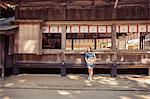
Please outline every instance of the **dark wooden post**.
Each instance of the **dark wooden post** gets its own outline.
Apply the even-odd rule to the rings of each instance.
[[[112,59],[113,57],[112,61],[113,59],[113,62],[111,70],[111,75],[112,77],[116,77],[117,75],[117,62],[116,64],[117,60],[117,56],[116,49],[117,51],[116,42],[116,38],[117,40],[116,35],[117,37],[116,32],[116,26],[114,23],[112,26],[112,48],[114,53]]]
[[[18,19],[19,19],[19,4],[17,4],[15,10],[15,18]]]
[[[117,62],[116,64],[117,60],[117,56],[116,49],[117,51],[116,42],[116,38],[117,40],[116,36],[117,38],[116,29],[116,24],[112,24],[111,31],[112,29],[112,39],[111,40],[112,44],[112,48],[114,53],[112,58],[114,59],[112,59],[113,61],[113,62],[111,70],[111,75],[112,77],[116,77],[117,75]],[[113,8],[112,13],[112,20],[115,20],[116,18],[116,10],[117,9]]]
[[[61,40],[61,47],[63,51],[62,57],[62,61],[61,72],[61,76],[66,76],[66,70],[65,59],[65,55],[66,41],[66,25],[63,25],[62,27]]]
[[[14,54],[13,55],[13,75],[15,75],[19,74],[19,69],[16,62],[16,56],[18,55]]]
[[[5,75],[5,43],[4,36],[2,35],[0,35],[0,62],[1,74],[1,78],[4,79]]]
[[[148,69],[148,76],[150,76],[150,66]]]

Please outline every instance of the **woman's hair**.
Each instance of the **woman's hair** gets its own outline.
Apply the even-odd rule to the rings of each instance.
[[[90,47],[88,47],[90,50],[92,53],[92,48]],[[87,50],[87,52],[88,52],[88,51]]]

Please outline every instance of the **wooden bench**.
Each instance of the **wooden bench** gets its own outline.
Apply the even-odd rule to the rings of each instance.
[[[14,74],[18,74],[19,72],[19,68],[34,68],[32,69],[37,68],[56,68],[61,69],[61,74],[62,76],[66,76],[67,72],[66,73],[66,69],[73,68],[86,68],[85,65],[85,63],[57,63],[51,62],[47,63],[43,62],[17,62],[14,64],[13,71]],[[138,68],[144,68],[148,69],[148,75],[150,75],[150,63],[133,62],[132,62],[116,62],[117,68],[118,69],[123,69]],[[100,68],[111,69],[113,65],[113,62],[105,63],[107,62],[98,62],[100,63],[95,63],[95,67],[93,68]]]

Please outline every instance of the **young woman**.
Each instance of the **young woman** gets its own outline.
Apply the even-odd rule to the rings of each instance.
[[[85,60],[86,66],[88,69],[88,80],[92,81],[93,75],[94,62],[96,61],[96,57],[95,53],[92,52],[91,47],[89,47],[88,46],[87,51],[85,54]]]

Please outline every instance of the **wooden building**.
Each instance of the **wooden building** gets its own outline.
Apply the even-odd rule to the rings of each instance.
[[[8,49],[11,53],[13,61],[11,66],[15,74],[19,73],[19,68],[60,68],[62,76],[66,75],[66,68],[84,68],[84,54],[88,46],[91,46],[96,54],[97,60],[95,64],[95,68],[107,68],[111,70],[110,74],[113,76],[117,76],[117,69],[132,68],[147,68],[149,72],[148,73],[150,76],[150,4],[149,0],[84,0],[2,0],[2,2],[14,4],[16,5],[15,14],[15,21],[13,21],[15,25],[18,25],[18,30],[14,33],[12,41],[8,42],[13,46]],[[7,63],[7,57],[5,61]]]

